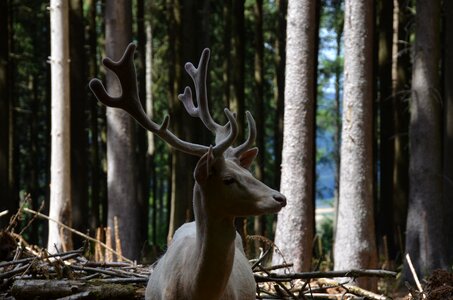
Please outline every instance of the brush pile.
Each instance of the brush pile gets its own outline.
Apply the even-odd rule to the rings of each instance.
[[[21,234],[15,234],[12,225],[5,229],[0,231],[0,299],[63,299],[67,300],[88,299],[144,299],[145,288],[150,272],[150,267],[137,264],[128,260],[116,262],[96,261],[90,253],[90,244],[94,242],[91,237],[81,249],[52,254],[26,242]],[[270,249],[259,259],[254,260],[252,266],[257,284],[257,299],[392,299],[354,286],[354,278],[365,277],[394,278],[397,273],[381,270],[359,270],[297,273],[291,272],[291,264],[269,267],[263,262]]]
[[[3,230],[0,234],[0,243],[2,247],[0,261],[0,298],[5,299],[102,299],[143,299],[146,283],[150,273],[148,267],[127,262],[101,262],[91,261],[86,258],[86,248],[54,254],[50,254],[44,250],[26,244],[20,237]],[[333,299],[355,299],[359,297],[363,299],[391,299],[386,297],[369,292],[349,284],[343,284],[325,277],[394,276],[393,273],[378,270],[374,271],[322,272],[276,274],[272,272],[280,267],[265,268],[255,262],[254,267],[257,284],[257,299],[302,299],[306,298]],[[17,240],[21,240],[20,247],[17,247]],[[286,268],[291,266],[282,266]]]
[[[46,251],[26,244],[21,237],[6,231],[0,231],[0,245],[13,245],[13,241],[19,240],[19,246],[7,250],[2,247],[0,261],[0,299],[123,299],[143,299],[144,291],[149,273],[148,267],[127,262],[97,262],[88,260],[85,256],[86,248],[54,254],[50,254]]]

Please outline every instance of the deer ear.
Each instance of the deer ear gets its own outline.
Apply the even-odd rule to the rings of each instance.
[[[249,149],[242,153],[239,158],[240,164],[240,166],[246,169],[249,169],[254,160],[258,154],[259,149],[256,147],[253,148]]]
[[[210,147],[209,151],[200,158],[195,168],[194,175],[194,177],[197,182],[197,183],[202,184],[208,179],[211,174],[212,169],[212,165],[214,161],[214,157],[212,153],[212,147]]]

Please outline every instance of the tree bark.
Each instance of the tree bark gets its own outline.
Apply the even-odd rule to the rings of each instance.
[[[222,11],[224,23],[223,44],[223,58],[224,56],[223,65],[223,83],[224,87],[223,98],[223,103],[225,107],[230,107],[231,97],[231,91],[230,93],[232,78],[232,74],[231,70],[232,66],[231,55],[231,49],[232,35],[231,37],[232,29],[232,0],[224,0],[225,4],[223,6],[223,11]]]
[[[89,228],[94,232],[101,225],[100,212],[100,196],[101,176],[99,142],[98,109],[99,105],[93,94],[89,92],[88,97],[89,97],[90,121],[91,134],[90,147],[90,178],[91,200],[90,205]],[[88,6],[88,33],[89,59],[88,78],[92,78],[96,77],[98,73],[97,60],[97,44],[96,21],[96,0],[89,0],[86,5]]]
[[[379,160],[380,171],[379,172],[380,181],[379,196],[379,202],[377,216],[378,245],[385,248],[388,244],[388,249],[382,249],[383,253],[388,253],[392,258],[395,257],[395,247],[393,229],[393,218],[387,217],[392,215],[393,203],[393,176],[394,154],[394,116],[393,112],[394,108],[392,94],[392,79],[391,68],[392,64],[393,2],[389,1],[381,0],[380,5],[378,35],[378,72],[379,88],[378,95],[380,127]],[[384,237],[388,243],[383,243]]]
[[[72,280],[33,280],[16,280],[13,284],[11,292],[15,299],[34,299],[39,298],[44,299],[61,298],[73,296],[71,299],[135,299],[141,296],[136,293],[137,289],[131,285],[117,284],[95,284]]]
[[[140,176],[137,179],[137,203],[140,214],[139,232],[137,233],[145,244],[147,240],[148,230],[148,215],[149,207],[148,202],[150,191],[150,185],[149,164],[147,163],[148,157],[147,153],[148,149],[147,139],[147,131],[140,126],[136,126],[137,130],[137,141],[138,145],[137,150],[137,168]],[[138,76],[139,94],[142,106],[146,109],[147,108],[146,77],[146,44],[145,21],[145,0],[138,0],[136,6],[136,16],[138,48],[138,69],[137,67]]]
[[[416,1],[415,32],[416,37],[413,52],[414,62],[412,76],[412,95],[410,103],[410,125],[409,138],[410,142],[409,183],[409,203],[407,223],[406,250],[410,255],[417,273],[423,276],[429,274],[433,269],[446,267],[446,243],[443,228],[445,213],[443,208],[442,189],[441,107],[439,78],[440,38],[440,1]],[[406,278],[411,278],[407,266],[405,270]]]
[[[315,52],[316,30],[315,26],[316,10],[316,1],[304,1],[296,0],[288,2],[288,14],[285,91],[284,133],[283,142],[281,192],[288,198],[288,205],[278,215],[275,243],[285,258],[293,260],[295,272],[308,271],[311,267],[314,215],[314,189],[313,164],[315,159],[314,140],[315,97],[316,93],[314,89],[315,71],[315,60],[317,56]],[[273,259],[274,264],[282,263],[282,257],[276,252]]]
[[[287,2],[286,0],[277,0],[278,12],[278,30],[276,35],[275,50],[276,48],[275,63],[276,72],[275,79],[275,83],[276,87],[274,91],[276,102],[274,136],[275,144],[274,148],[275,156],[275,180],[274,184],[276,187],[280,185],[281,179],[281,163],[282,159],[283,135],[283,125],[284,103],[284,87],[285,73],[286,51],[286,24]]]
[[[336,18],[341,18],[341,21],[337,22],[335,27],[336,39],[336,55],[335,78],[335,118],[334,141],[334,150],[333,150],[336,169],[335,168],[334,191],[334,204],[333,202],[334,209],[333,232],[333,236],[335,236],[337,226],[337,222],[339,202],[339,190],[340,168],[340,151],[341,129],[341,101],[342,103],[341,94],[343,88],[341,82],[343,67],[341,62],[342,54],[342,40],[344,25],[344,13],[341,7],[341,1],[335,1],[335,10]],[[341,17],[337,16],[341,14]]]
[[[183,59],[182,56],[183,30],[181,25],[177,21],[182,19],[184,13],[187,13],[193,3],[186,4],[184,12],[176,0],[168,0],[167,4],[168,10],[169,50],[169,92],[168,99],[170,112],[172,131],[175,135],[185,140],[190,139],[190,121],[184,113],[184,109],[177,97],[182,88]],[[171,166],[171,187],[170,210],[169,229],[166,241],[170,242],[176,229],[186,222],[190,217],[193,181],[190,170],[191,170],[190,158],[187,154],[171,149],[172,153]],[[188,52],[193,53],[189,47]],[[187,23],[185,27],[191,27]]]
[[[152,187],[150,191],[150,197],[152,200],[152,208],[151,206],[152,215],[151,219],[152,229],[151,239],[153,246],[157,246],[157,196],[157,180],[155,162],[155,153],[156,147],[154,139],[154,134],[148,131],[147,134],[147,153],[146,157],[149,174],[152,183]],[[152,28],[151,21],[147,19],[145,22],[146,46],[145,55],[145,74],[146,104],[146,111],[149,118],[153,120],[154,111],[153,86],[153,80],[152,75],[153,65]]]
[[[141,248],[144,240],[141,236],[140,227],[142,222],[140,208],[138,201],[137,169],[135,147],[136,147],[135,124],[131,117],[124,111],[113,108],[107,108],[107,158],[108,168],[107,173],[108,195],[108,226],[113,229],[115,216],[119,221],[119,232],[123,254],[127,258],[134,260],[139,258]],[[125,49],[132,37],[132,9],[130,0],[115,1],[109,0],[106,4],[106,55],[115,61],[120,59]],[[113,95],[119,95],[122,90],[113,72],[107,72],[106,77],[108,94]]]
[[[245,38],[244,15],[244,4],[245,0],[233,0],[232,9],[232,40],[231,47],[232,59],[231,57],[232,67],[231,71],[232,79],[232,94],[230,100],[230,110],[236,114],[238,123],[239,131],[237,141],[242,141],[244,136],[245,104]]]
[[[265,173],[264,169],[266,160],[265,157],[266,153],[265,140],[265,114],[264,91],[264,52],[263,29],[263,0],[256,0],[254,7],[255,29],[255,45],[254,68],[255,94],[255,105],[256,111],[255,111],[257,131],[256,145],[260,151],[257,162],[257,167],[255,170],[255,175],[258,180],[265,182]],[[266,216],[254,216],[254,233],[263,236],[265,235]]]
[[[445,237],[449,237],[453,236],[453,167],[453,158],[451,154],[453,151],[453,69],[453,18],[453,1],[444,1],[444,17],[445,21],[443,57],[444,59],[443,67],[444,73],[443,83],[444,109],[444,145],[443,160],[444,174],[443,178],[444,198],[444,209],[447,222],[446,221],[445,227],[447,230]],[[449,253],[448,262],[449,266],[453,264],[453,241],[452,239],[448,239],[447,249],[450,249]]]
[[[70,93],[69,40],[68,11],[69,13],[68,1],[53,0],[50,2],[51,36],[51,76],[52,88],[51,93],[52,105],[51,124],[52,128],[51,155],[51,189],[49,215],[52,218],[68,226],[72,226],[71,203],[71,184],[70,145]],[[59,227],[56,223],[49,221],[48,248],[48,252],[63,251],[72,249],[72,241],[70,232],[66,231]]]
[[[395,256],[401,257],[395,264],[401,264],[404,251],[404,242],[407,212],[408,194],[408,168],[409,164],[408,141],[408,133],[409,111],[407,97],[409,92],[410,80],[410,71],[411,67],[409,46],[410,42],[410,30],[409,22],[411,22],[409,15],[409,9],[405,0],[398,0],[397,4],[394,8],[394,28],[392,56],[392,99],[394,107],[393,111],[394,127],[394,153],[392,177],[392,182],[393,186],[392,190],[393,204],[392,209],[393,227],[392,232],[396,249]]]
[[[83,1],[79,0],[72,0],[69,2],[70,8],[69,14],[70,30],[70,62],[71,68],[70,72],[71,82],[71,151],[71,172],[72,212],[73,228],[83,232],[87,231],[88,207],[88,185],[87,174],[88,170],[87,161],[87,148],[88,144],[86,112],[86,82],[87,78],[86,65],[84,30],[83,11]],[[75,239],[79,245],[75,247],[81,246],[82,239]]]
[[[0,188],[4,201],[1,201],[0,208],[0,212],[6,210],[10,209],[12,201],[10,197],[9,184],[9,108],[10,104],[9,91],[9,63],[9,26],[8,22],[9,6],[9,1],[1,1],[0,6]],[[0,228],[4,228],[8,223],[9,218],[7,216],[3,216],[0,220]],[[10,211],[10,214],[15,212]]]
[[[370,0],[361,2],[347,0],[345,4],[344,53],[344,91],[343,110],[339,202],[334,250],[334,269],[339,270],[359,268],[375,268],[377,264],[377,256],[375,242],[373,203],[373,127],[372,123],[373,101],[373,28],[374,20],[373,7],[374,2]],[[374,280],[361,280],[357,281],[363,288],[372,289],[376,288]]]

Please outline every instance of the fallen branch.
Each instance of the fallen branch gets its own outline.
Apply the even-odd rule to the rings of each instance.
[[[51,254],[39,257],[42,258],[50,258],[66,256],[76,254],[80,255],[84,252],[82,247],[81,249],[73,250],[61,253]],[[8,266],[17,264],[26,263],[37,259],[37,257],[31,257],[27,258],[19,259],[11,261],[1,262],[0,263],[0,268]]]
[[[319,278],[318,283],[325,284],[329,285],[329,287],[341,287],[345,289],[346,289],[347,293],[349,293],[360,296],[366,297],[367,299],[380,300],[390,300],[392,299],[384,295],[380,295],[353,285],[339,283],[333,280],[327,279],[320,279]]]
[[[27,265],[19,267],[7,272],[0,273],[0,279],[9,278],[17,274],[25,272],[29,267],[29,265]]]
[[[87,297],[98,299],[135,299],[136,293],[136,289],[134,286],[121,284],[99,284],[87,282],[83,282],[72,280],[16,280],[13,285],[11,294],[16,299],[34,299],[38,297],[41,299],[53,299],[57,298],[70,299],[87,299]],[[81,297],[83,294],[84,298]]]
[[[408,252],[406,255],[406,260],[410,269],[417,287],[424,300],[426,297],[426,295],[425,295],[422,287],[416,272],[409,254]]]
[[[284,274],[278,274],[272,273],[268,276],[264,276],[255,274],[255,280],[258,282],[283,281],[290,281],[296,279],[310,279],[325,278],[348,277],[354,278],[363,277],[383,277],[381,278],[391,277],[395,278],[398,273],[390,271],[384,270],[356,270],[352,269],[354,270],[342,271],[313,272],[292,273]]]

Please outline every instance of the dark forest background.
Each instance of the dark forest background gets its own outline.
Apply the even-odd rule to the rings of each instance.
[[[107,131],[106,108],[95,99],[88,87],[89,80],[96,77],[106,81],[106,70],[100,63],[113,46],[105,31],[109,21],[109,6],[119,5],[127,17],[128,35],[123,38],[137,44],[136,63],[140,96],[147,111],[159,124],[168,113],[172,120],[172,131],[183,139],[208,144],[210,138],[200,124],[188,118],[177,97],[191,81],[184,69],[185,62],[197,63],[202,50],[207,47],[212,50],[208,78],[210,105],[214,117],[221,122],[225,121],[223,107],[229,107],[236,112],[240,126],[244,128],[245,111],[250,110],[257,120],[260,155],[254,166],[255,176],[276,190],[280,188],[282,158],[285,67],[285,58],[287,0],[250,0],[204,1],[184,0],[126,1],[70,0],[69,8],[70,86],[71,154],[71,227],[95,237],[97,229],[110,225],[109,205],[126,200],[109,198],[107,178]],[[420,17],[424,0],[375,1],[369,4],[373,9],[373,23],[368,33],[372,36],[373,59],[363,62],[372,65],[373,101],[369,122],[373,124],[373,160],[373,198],[376,250],[381,268],[399,269],[410,247],[419,247],[421,243],[441,245],[443,262],[420,266],[421,273],[434,267],[452,266],[453,256],[453,173],[452,87],[453,11],[451,1],[432,1],[436,7],[433,14]],[[50,194],[51,116],[50,31],[48,1],[4,0],[0,5],[0,212],[7,210],[0,218],[0,228],[6,228],[10,217],[21,205],[48,214]],[[343,104],[344,24],[345,3],[340,0],[316,0],[315,32],[316,68],[314,143],[316,147],[313,185],[316,191],[311,199],[317,208],[333,208],[316,214],[316,231],[321,247],[313,247],[314,257],[332,267],[337,204],[339,196],[340,149]],[[194,159],[173,151],[165,144],[134,124],[133,141],[135,195],[125,218],[135,221],[133,242],[128,242],[128,233],[121,237],[127,245],[126,257],[151,262],[164,248],[176,228],[193,218],[191,210]],[[418,169],[436,183],[438,194],[433,196],[426,191],[426,197],[420,201],[410,200],[410,177],[425,182],[426,178],[413,176],[410,170],[410,152],[418,143],[410,144],[410,133],[430,122],[415,126],[413,100],[414,51],[423,43],[433,47],[433,55],[438,52],[434,73],[438,75],[435,85],[428,88],[435,96],[435,108],[417,111],[417,115],[425,112],[439,127],[426,127],[421,136],[440,144],[437,150],[425,153],[427,159],[436,158],[437,171]],[[421,227],[426,226],[426,235],[439,237],[406,244],[408,211],[413,203],[415,210],[422,214]],[[274,237],[276,215],[247,220],[247,233]],[[35,220],[23,234],[29,243],[46,247],[48,224],[43,220]],[[436,23],[434,42],[420,40],[426,36],[417,32],[416,21]],[[123,174],[116,179],[119,184],[133,174]],[[22,225],[27,224],[33,215],[23,214]],[[73,235],[74,247],[80,246],[82,239]],[[435,220],[441,220],[439,227],[429,227]],[[120,227],[128,222],[120,218]]]

